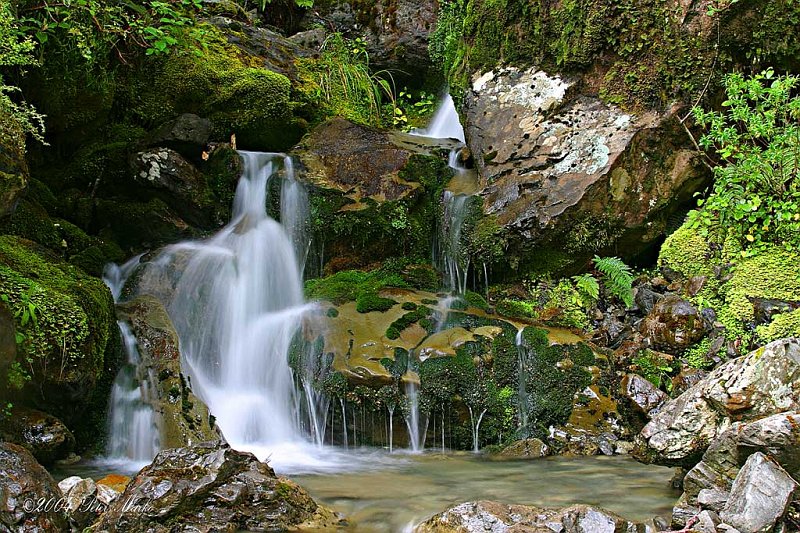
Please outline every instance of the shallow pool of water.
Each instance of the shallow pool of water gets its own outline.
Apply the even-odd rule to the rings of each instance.
[[[469,455],[432,454],[393,456],[391,461],[383,460],[373,469],[358,460],[369,461],[371,456],[354,454],[355,470],[351,473],[300,475],[291,477],[307,489],[318,501],[345,515],[356,532],[397,532],[455,504],[475,500],[489,500],[546,507],[562,507],[577,503],[591,504],[603,507],[631,520],[644,521],[657,515],[668,516],[678,496],[669,486],[672,469],[643,465],[625,457],[555,458],[525,461],[495,461]]]
[[[399,532],[455,504],[476,500],[494,500],[506,503],[527,504],[545,507],[561,507],[579,503],[597,505],[636,521],[645,521],[657,515],[669,516],[678,494],[669,488],[672,469],[645,465],[626,457],[549,458],[524,461],[497,461],[466,453],[428,453],[420,454],[390,453],[372,449],[344,451],[325,447],[323,454],[335,455],[337,468],[309,473],[288,475],[308,490],[315,499],[347,517],[351,531],[361,533]],[[111,472],[125,471],[119,463],[92,463],[54,472],[57,479],[76,474],[99,478]]]

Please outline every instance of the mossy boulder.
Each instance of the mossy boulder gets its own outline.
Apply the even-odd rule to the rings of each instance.
[[[199,28],[203,29],[205,46],[202,50],[175,52],[161,58],[150,57],[141,69],[129,73],[124,95],[120,95],[119,102],[131,119],[139,123],[159,125],[184,113],[191,113],[210,119],[214,125],[212,140],[223,141],[235,134],[240,148],[265,151],[281,151],[294,144],[303,132],[292,118],[291,83],[287,77],[266,67],[264,59],[230,43],[227,35],[217,27],[209,24],[200,24]]]
[[[62,261],[34,243],[14,236],[1,236],[0,241],[0,290],[17,319],[17,331],[24,336],[18,347],[16,360],[21,390],[14,392],[15,401],[33,406],[58,417],[77,433],[89,426],[100,429],[105,408],[105,400],[99,406],[94,403],[98,398],[106,398],[119,360],[118,334],[111,293],[100,279],[87,275],[80,268]],[[88,444],[79,438],[79,446]]]
[[[686,297],[693,304],[714,309],[716,316],[725,328],[728,340],[738,340],[747,348],[758,339],[762,342],[777,340],[779,335],[790,336],[798,332],[794,325],[795,310],[800,303],[800,277],[797,272],[797,266],[800,262],[800,254],[775,245],[744,253],[731,238],[719,243],[701,234],[701,230],[688,220],[667,239],[661,249],[658,263],[664,273],[672,278],[685,279]],[[698,291],[691,289],[691,280],[704,280]]]
[[[422,138],[358,125],[338,117],[327,122],[317,128],[291,151],[299,161],[301,179],[308,185],[311,208],[311,228],[325,246],[324,255],[328,273],[367,266],[390,256],[411,258],[419,262],[428,261],[443,188],[452,175],[445,158],[446,147],[428,144]]]
[[[163,448],[172,448],[190,445],[196,443],[219,439],[219,433],[213,418],[204,402],[193,393],[188,379],[181,371],[179,340],[178,335],[163,305],[155,298],[143,296],[117,306],[120,319],[127,321],[136,337],[141,363],[147,370],[141,374],[154,376],[156,397],[153,406],[158,417],[161,436],[161,444]]]

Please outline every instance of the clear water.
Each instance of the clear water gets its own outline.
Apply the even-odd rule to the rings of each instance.
[[[338,467],[326,471],[290,476],[319,502],[344,515],[350,523],[349,531],[364,533],[389,533],[405,531],[411,526],[458,503],[479,500],[493,500],[511,504],[525,504],[546,507],[562,507],[578,503],[594,505],[605,508],[631,520],[644,521],[656,516],[669,516],[673,505],[679,494],[669,488],[672,469],[640,464],[627,457],[548,458],[526,461],[494,461],[468,454],[389,454],[382,450],[364,449],[347,451],[328,449],[329,453],[339,455]],[[108,465],[95,465],[66,467],[53,473],[58,480],[75,474],[98,479],[114,470]]]

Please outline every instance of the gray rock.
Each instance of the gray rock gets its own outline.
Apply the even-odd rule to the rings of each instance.
[[[753,421],[779,412],[800,409],[800,339],[785,339],[774,342],[747,355],[727,362],[717,368],[705,378],[675,399],[664,405],[637,437],[637,457],[646,462],[691,467],[695,465],[713,440],[731,426],[734,420]]]
[[[204,175],[180,154],[171,148],[159,147],[136,153],[131,161],[135,181],[149,192],[163,200],[185,220],[203,226],[209,223],[208,203],[214,197],[210,192]]]
[[[685,493],[679,499],[673,507],[672,518],[672,527],[677,529],[684,528],[694,517],[698,515],[701,510],[698,506],[688,503]]]
[[[9,443],[0,442],[0,531],[23,531],[27,533],[41,533],[67,530],[67,524],[60,508],[62,495],[56,483],[50,475],[25,448]]]
[[[626,253],[641,249],[654,242],[666,227],[666,220],[700,183],[706,179],[700,165],[693,165],[697,156],[675,142],[680,125],[673,115],[660,116],[654,113],[636,117],[596,98],[581,95],[574,80],[532,68],[525,70],[509,67],[476,74],[465,97],[464,118],[466,137],[483,185],[484,213],[495,217],[510,242],[508,248],[522,257],[543,249],[559,251],[580,262],[592,255],[591,251],[620,244]],[[647,141],[657,137],[659,142]]]
[[[669,400],[669,396],[664,392],[657,388],[648,380],[636,374],[627,374],[621,382],[620,387],[623,396],[628,399],[637,411],[649,418],[656,414],[660,406],[664,403]]]
[[[697,520],[692,528],[699,533],[717,533],[716,525],[720,523],[719,516],[714,511],[704,510],[697,515]]]
[[[72,433],[61,420],[46,413],[32,409],[17,406],[12,409],[11,416],[0,418],[0,436],[5,440],[22,446],[29,450],[40,463],[49,465],[60,459],[68,457],[75,447],[75,439]]]
[[[129,483],[123,495],[114,501],[95,526],[95,531],[123,532],[134,531],[167,532],[175,524],[180,524],[183,531],[271,531],[295,529],[316,530],[337,525],[339,521],[331,511],[316,504],[304,490],[287,479],[277,477],[269,466],[258,461],[252,454],[236,451],[219,443],[205,443],[190,447],[164,450]]]
[[[642,313],[646,315],[652,310],[656,303],[662,299],[663,295],[656,292],[646,287],[640,287],[635,290],[634,301]]]
[[[700,491],[697,496],[697,503],[704,509],[716,512],[720,512],[729,498],[730,493],[719,489],[711,488],[707,488]]]
[[[544,457],[550,454],[550,449],[544,442],[536,438],[530,438],[517,441],[504,448],[499,454],[500,457],[511,458],[539,458]]]
[[[770,460],[760,452],[755,452],[747,461],[734,481],[729,500],[720,514],[721,519],[744,533],[753,533],[771,531],[776,522],[783,517],[798,487],[797,482],[778,465]]]
[[[488,501],[464,503],[451,508],[419,525],[413,530],[417,533],[473,533],[516,531],[550,531],[562,533],[614,533],[618,532],[643,533],[647,530],[646,526],[628,521],[608,511],[585,505],[577,505],[562,509],[550,509],[519,505],[509,505]]]
[[[193,114],[183,114],[161,126],[147,136],[144,142],[146,146],[171,148],[187,158],[199,161],[203,150],[208,142],[213,128],[211,121]]]

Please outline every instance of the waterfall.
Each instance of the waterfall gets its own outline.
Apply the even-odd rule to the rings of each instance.
[[[477,187],[475,172],[464,167],[461,159],[462,149],[465,142],[465,134],[451,96],[446,91],[428,127],[424,129],[412,131],[412,134],[440,139],[458,139],[463,145],[452,149],[448,158],[448,164],[453,171],[453,179],[443,194],[442,202],[443,208],[443,217],[439,225],[439,233],[433,247],[433,262],[444,275],[446,287],[452,294],[463,295],[466,291],[469,262],[464,255],[461,245],[462,229],[468,210],[470,197]]]
[[[516,335],[515,342],[517,349],[518,357],[517,361],[518,365],[518,377],[517,404],[519,416],[518,425],[519,432],[523,437],[528,437],[528,414],[531,406],[530,399],[527,389],[528,355],[528,348],[524,345],[523,334],[524,328],[520,328]]]
[[[152,460],[160,448],[160,435],[157,416],[152,406],[155,396],[153,376],[149,375],[146,368],[142,366],[135,337],[127,323],[120,321],[118,323],[126,357],[126,362],[118,372],[113,383],[109,403],[107,455],[109,459],[146,463]],[[139,264],[141,254],[122,265],[112,263],[105,266],[103,280],[111,291],[114,301],[118,302],[127,279]]]
[[[405,384],[406,404],[405,420],[408,432],[410,445],[412,452],[417,453],[424,451],[427,430],[428,420],[427,416],[422,420],[419,402],[419,376],[412,370],[413,353],[409,352]]]
[[[231,221],[217,233],[206,240],[185,242],[167,247],[148,267],[144,276],[155,280],[169,278],[171,272],[178,272],[171,279],[172,291],[161,295],[180,339],[182,371],[190,376],[193,392],[207,404],[226,440],[235,448],[255,453],[262,460],[269,458],[275,469],[294,472],[325,465],[317,448],[309,440],[322,444],[329,402],[310,392],[313,379],[304,375],[294,376],[289,365],[289,354],[301,332],[303,322],[310,319],[315,306],[303,300],[302,270],[309,241],[306,229],[308,210],[307,194],[295,177],[291,158],[283,154],[250,152],[240,152],[244,171],[236,190]],[[280,224],[267,214],[267,198],[270,180],[281,179]],[[307,407],[308,425],[302,411]]]
[[[107,453],[109,459],[131,461],[137,463],[149,463],[160,450],[160,436],[157,417],[151,403],[156,399],[153,379],[140,364],[140,359],[135,338],[128,324],[118,321],[127,359],[126,363],[117,374],[111,391]]]

